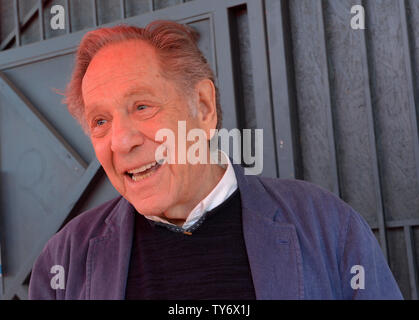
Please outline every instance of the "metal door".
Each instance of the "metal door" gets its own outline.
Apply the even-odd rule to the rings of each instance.
[[[124,23],[142,26],[155,19],[170,19],[190,24],[202,34],[199,44],[215,72],[220,93],[225,128],[263,128],[264,176],[303,179],[317,184],[333,192],[354,207],[369,223],[378,239],[406,299],[418,299],[419,221],[419,146],[417,118],[419,91],[419,0],[362,1],[358,0],[98,0],[0,0],[0,183],[1,208],[0,235],[2,269],[1,298],[6,299],[26,299],[31,267],[47,240],[72,217],[117,195],[94,156],[89,140],[68,113],[55,89],[63,90],[70,78],[76,48],[84,33],[96,27]],[[366,30],[353,30],[350,26],[352,5],[363,4],[366,14]],[[54,30],[50,28],[51,7],[58,4],[65,8],[65,30]]]

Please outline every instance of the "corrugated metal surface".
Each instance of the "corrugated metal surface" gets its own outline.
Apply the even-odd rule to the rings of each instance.
[[[31,265],[47,239],[71,217],[116,195],[115,191],[101,171],[88,140],[60,103],[60,98],[51,88],[63,89],[69,79],[76,46],[85,32],[96,25],[123,22],[142,25],[156,19],[173,19],[191,24],[202,33],[200,45],[217,75],[226,128],[264,128],[264,176],[305,179],[333,191],[363,215],[371,226],[380,242],[406,299],[418,299],[419,230],[419,144],[418,140],[419,58],[419,0],[291,0],[148,1],[108,0],[11,1],[0,0],[0,96],[1,239],[4,283],[3,298],[25,298]],[[61,4],[66,10],[67,23],[65,30],[52,30],[49,24],[50,8],[55,4]],[[362,3],[366,13],[366,30],[351,30],[351,6]]]

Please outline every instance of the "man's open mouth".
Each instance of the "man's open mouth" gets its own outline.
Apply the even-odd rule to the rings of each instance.
[[[134,181],[138,181],[146,178],[150,176],[159,168],[160,168],[164,161],[164,158],[163,160],[155,161],[138,168],[130,170],[125,173],[127,175]]]

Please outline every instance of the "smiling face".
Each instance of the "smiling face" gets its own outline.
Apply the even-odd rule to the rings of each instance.
[[[82,82],[82,91],[85,107],[85,117],[89,127],[91,140],[97,157],[114,187],[143,215],[157,215],[172,219],[185,219],[184,214],[193,208],[211,189],[222,176],[222,172],[210,165],[172,164],[165,163],[161,166],[155,166],[155,152],[162,142],[154,140],[158,129],[166,128],[172,130],[177,140],[178,120],[186,120],[186,129],[199,128],[207,131],[216,126],[215,101],[213,86],[206,81],[196,93],[198,111],[196,117],[192,117],[188,105],[188,99],[172,80],[163,77],[154,47],[140,40],[130,40],[102,48],[91,61]],[[131,174],[152,166],[148,170],[149,174],[143,174],[136,178]]]

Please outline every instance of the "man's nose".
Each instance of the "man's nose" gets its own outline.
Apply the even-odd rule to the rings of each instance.
[[[124,153],[128,153],[137,146],[141,146],[144,142],[145,137],[141,131],[135,125],[129,118],[128,116],[124,117],[115,117],[112,122],[112,134],[111,149],[113,152]]]

